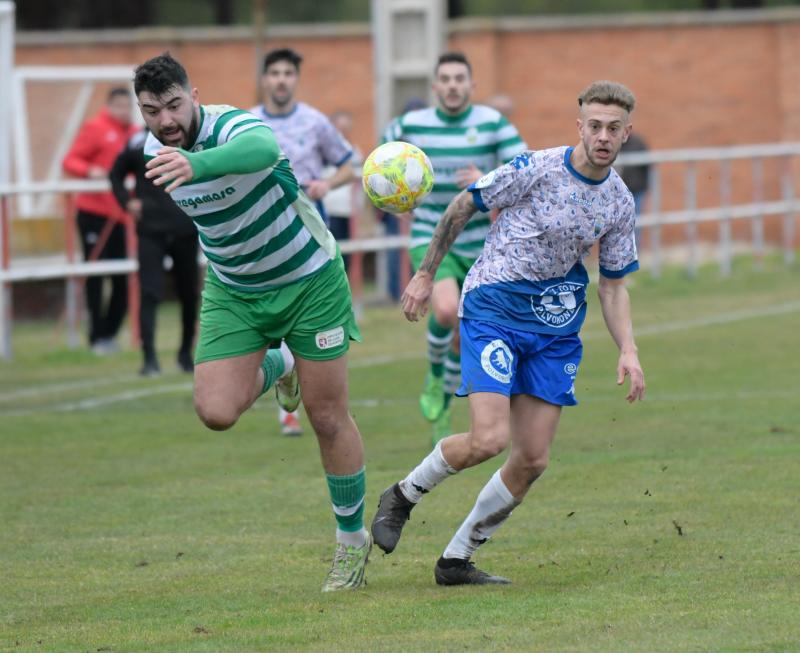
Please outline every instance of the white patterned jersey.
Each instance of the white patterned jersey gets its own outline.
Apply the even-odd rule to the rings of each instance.
[[[353,150],[350,144],[323,113],[303,102],[297,102],[292,111],[287,114],[269,114],[262,104],[249,110],[271,127],[281,149],[288,157],[300,186],[304,187],[313,179],[321,179],[325,166],[341,166],[351,158]]]
[[[499,216],[489,233],[482,253],[468,273],[464,284],[459,316],[499,323],[521,330],[545,333],[564,334],[578,332],[585,317],[588,276],[581,260],[598,241],[600,273],[609,278],[619,278],[638,268],[634,229],[635,216],[633,197],[613,168],[605,179],[598,181],[585,178],[570,164],[571,146],[528,152],[518,156],[511,162],[487,174],[468,188],[480,210],[499,209]]]

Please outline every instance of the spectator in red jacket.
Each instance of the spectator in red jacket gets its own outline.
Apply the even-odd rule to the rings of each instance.
[[[106,179],[117,156],[138,127],[132,124],[132,97],[128,88],[114,88],[109,93],[105,107],[94,117],[85,122],[63,161],[63,169],[73,176],[92,179]],[[111,192],[98,193],[81,193],[76,196],[77,218],[85,260],[126,258],[125,227],[115,219],[121,214]],[[127,280],[124,274],[109,276],[111,284],[111,294],[106,307],[103,301],[104,276],[91,276],[86,279],[86,299],[90,320],[88,337],[90,346],[98,354],[112,353],[117,350],[116,336],[126,312],[127,304]]]

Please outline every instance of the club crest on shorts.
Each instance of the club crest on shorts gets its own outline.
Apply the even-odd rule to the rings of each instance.
[[[583,291],[584,285],[568,281],[564,281],[544,289],[540,295],[531,296],[531,309],[540,320],[549,326],[559,328],[569,324],[576,316],[582,303],[579,305],[575,294]]]
[[[488,375],[496,380],[506,384],[510,383],[511,379],[513,355],[507,345],[501,339],[496,339],[485,346],[481,354],[481,364],[483,369]]]
[[[318,348],[323,350],[333,348],[341,345],[344,341],[344,328],[341,326],[335,328],[317,333],[315,337],[316,344]]]

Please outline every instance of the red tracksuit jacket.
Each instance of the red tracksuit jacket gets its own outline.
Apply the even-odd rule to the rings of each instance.
[[[90,166],[99,166],[108,171],[132,134],[140,128],[135,124],[125,125],[117,121],[103,108],[97,115],[85,122],[62,163],[63,169],[68,173],[77,177],[87,177]],[[102,193],[81,193],[76,195],[75,201],[77,209],[99,215],[111,216],[119,214],[119,208],[111,192]]]

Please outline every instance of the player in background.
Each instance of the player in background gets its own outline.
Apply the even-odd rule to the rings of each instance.
[[[629,403],[644,398],[645,382],[634,339],[625,276],[639,268],[634,233],[635,215],[632,195],[611,166],[631,129],[630,114],[636,102],[632,93],[620,84],[602,81],[589,85],[579,96],[578,145],[525,153],[473,183],[450,204],[435,233],[426,254],[403,297],[403,311],[412,322],[423,315],[433,290],[436,270],[476,209],[500,209],[481,255],[468,274],[464,286],[460,309],[464,372],[459,394],[470,396],[471,431],[446,438],[405,478],[383,492],[372,526],[374,540],[387,554],[394,550],[413,507],[442,480],[498,455],[511,443],[509,457],[481,491],[474,506],[436,563],[434,573],[437,584],[505,584],[510,580],[481,571],[470,561],[473,554],[507,519],[545,469],[563,406],[576,405],[575,380],[583,353],[579,332],[586,313],[585,295],[589,279],[581,259],[599,242],[599,299],[605,323],[620,351],[616,377],[618,385],[630,376]]]
[[[275,384],[279,401],[288,410],[296,410],[301,394],[311,425],[316,433],[337,524],[335,555],[322,591],[359,588],[364,582],[364,570],[372,542],[363,524],[365,476],[362,438],[348,410],[347,353],[350,339],[361,340],[352,310],[350,290],[338,248],[309,197],[303,192],[269,128],[250,113],[225,105],[200,105],[198,89],[191,87],[184,67],[167,53],[149,60],[136,69],[134,84],[141,111],[151,132],[145,144],[146,177],[163,188],[195,222],[208,266],[201,307],[199,340],[195,356],[194,401],[199,418],[212,430],[228,430],[257,398]]]
[[[157,308],[163,297],[165,288],[164,258],[171,257],[175,291],[181,307],[181,339],[176,361],[182,371],[192,373],[194,368],[192,351],[197,317],[198,297],[198,234],[193,221],[164,192],[145,177],[144,145],[147,137],[146,130],[134,134],[114,162],[109,175],[113,194],[119,206],[136,220],[140,291],[139,323],[143,362],[140,374],[149,377],[161,374],[156,349],[156,320]],[[133,194],[126,185],[126,180],[132,176],[136,180]]]
[[[104,108],[96,115],[85,122],[62,162],[63,170],[76,177],[94,179],[106,179],[117,156],[131,136],[139,130],[139,126],[132,123],[133,103],[129,88],[119,87],[110,89]],[[125,259],[127,255],[125,226],[119,219],[120,211],[111,192],[76,194],[77,221],[85,260],[95,259]],[[111,286],[108,300],[104,299],[104,276],[90,276],[85,279],[85,291],[89,322],[88,338],[91,349],[100,355],[118,352],[117,336],[127,311],[128,297],[128,279],[124,273],[107,276]]]
[[[249,110],[271,127],[279,146],[289,159],[298,182],[308,197],[314,201],[326,224],[329,222],[322,201],[329,191],[356,179],[351,162],[353,150],[350,144],[336,128],[327,116],[308,104],[295,100],[295,92],[299,80],[302,57],[291,48],[273,49],[265,55],[262,67],[261,83],[262,103]],[[302,429],[297,412],[288,413],[281,408],[279,417],[284,435],[301,435]],[[323,179],[323,170],[329,166],[335,167],[335,173]]]
[[[408,112],[390,124],[385,134],[385,141],[401,140],[415,144],[427,154],[433,165],[435,178],[432,192],[413,213],[410,256],[414,269],[418,270],[434,232],[447,206],[454,196],[489,171],[524,151],[526,146],[513,125],[495,109],[470,102],[475,86],[470,63],[462,53],[453,52],[440,55],[434,71],[433,89],[437,106]],[[429,366],[420,400],[422,415],[433,424],[433,444],[451,433],[451,399],[459,384],[461,369],[458,335],[458,306],[460,290],[469,269],[479,255],[490,225],[489,215],[478,208],[438,267],[431,299],[432,306],[427,335]]]

